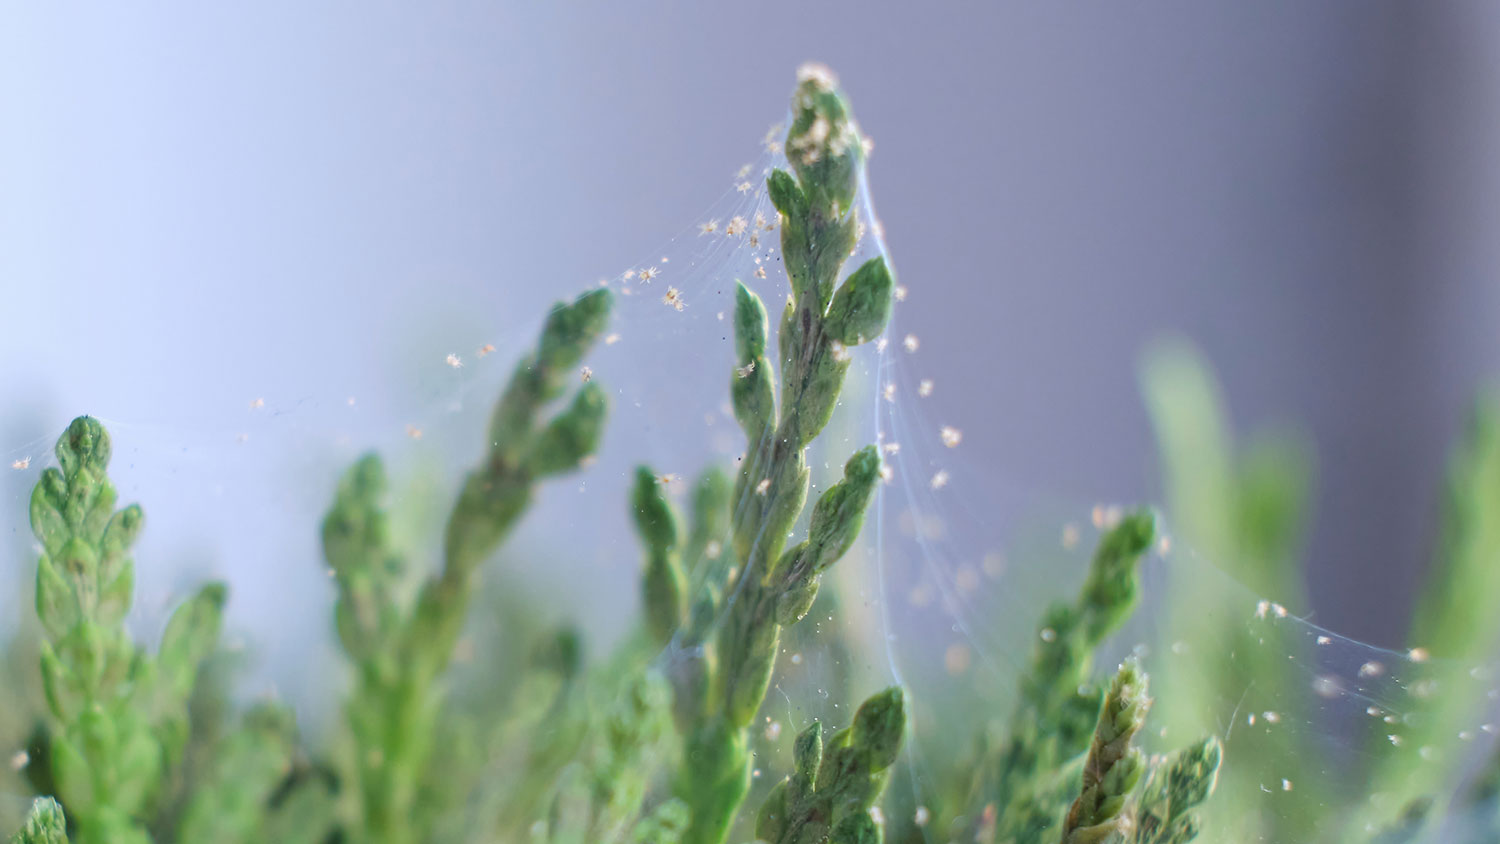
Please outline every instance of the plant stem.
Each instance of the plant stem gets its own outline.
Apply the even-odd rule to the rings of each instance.
[[[765,696],[775,659],[779,628],[799,621],[815,599],[821,574],[847,551],[858,533],[881,466],[873,446],[858,452],[846,463],[843,481],[826,490],[814,508],[807,540],[786,550],[787,535],[805,506],[810,482],[805,450],[831,418],[850,360],[845,350],[880,335],[889,317],[894,283],[882,257],[870,260],[837,286],[840,267],[858,242],[858,223],[853,209],[863,157],[862,144],[846,103],[826,69],[808,66],[800,74],[786,146],[795,175],[776,168],[766,181],[769,195],[778,212],[783,256],[792,291],[777,333],[781,371],[779,406],[769,357],[766,310],[758,297],[742,284],[738,286],[735,315],[736,367],[731,383],[732,405],[749,443],[733,496],[732,543],[738,570],[720,605],[711,593],[695,601],[688,639],[698,641],[718,608],[712,660],[700,656],[696,669],[705,677],[695,696],[676,703],[687,736],[676,792],[692,811],[683,844],[721,844],[748,789],[750,776],[746,730]]]

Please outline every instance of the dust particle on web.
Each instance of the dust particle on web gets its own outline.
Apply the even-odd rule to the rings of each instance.
[[[957,676],[967,671],[971,663],[972,655],[967,645],[960,643],[954,643],[947,648],[944,655],[944,667],[950,675]]]
[[[998,578],[1002,576],[1005,570],[1006,562],[1004,554],[998,551],[990,551],[985,554],[981,561],[981,567],[985,574],[992,578]]]
[[[908,603],[917,608],[921,609],[930,606],[932,602],[932,590],[927,584],[923,583],[912,588],[907,597]]]
[[[1315,677],[1312,686],[1314,692],[1320,697],[1327,699],[1337,698],[1343,692],[1342,685],[1338,677],[1334,675],[1320,675]]]
[[[977,590],[980,584],[980,578],[978,570],[971,565],[961,565],[955,574],[955,584],[961,592],[971,593]]]
[[[1063,527],[1061,541],[1064,549],[1071,550],[1077,547],[1080,537],[1080,532],[1077,525],[1070,523]]]
[[[773,154],[779,153],[781,149],[781,144],[777,139],[783,131],[784,127],[783,123],[778,123],[772,125],[768,130],[761,143]]]
[[[468,664],[472,662],[476,653],[476,644],[472,636],[467,636],[462,638],[455,644],[453,654],[453,661],[457,664]]]

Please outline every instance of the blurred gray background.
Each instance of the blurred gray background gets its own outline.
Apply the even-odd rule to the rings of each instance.
[[[71,10],[58,4],[0,4],[0,422],[0,456],[34,455],[78,411],[126,421],[160,453],[183,431],[210,431],[261,391],[284,406],[331,389],[378,396],[413,327],[461,318],[528,327],[549,301],[635,260],[706,208],[783,109],[797,64],[815,58],[837,69],[875,146],[870,181],[929,366],[942,373],[946,417],[965,421],[967,457],[1010,484],[1084,501],[1159,498],[1150,429],[1135,387],[1135,361],[1148,339],[1169,331],[1197,340],[1220,371],[1237,425],[1297,420],[1313,435],[1321,458],[1310,566],[1317,622],[1353,636],[1395,645],[1410,594],[1430,554],[1443,456],[1477,383],[1500,371],[1500,6],[1487,4],[1358,2],[1132,3],[1011,8],[997,3],[250,4],[234,11],[189,4]],[[252,613],[275,613],[277,560],[235,572]],[[7,529],[15,531],[28,477],[6,486]],[[211,557],[216,539],[205,529],[189,550]],[[253,515],[248,530],[270,530],[275,512]]]

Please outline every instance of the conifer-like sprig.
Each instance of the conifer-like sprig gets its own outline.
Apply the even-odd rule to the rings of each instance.
[[[339,638],[357,668],[357,685],[348,702],[347,719],[355,744],[353,766],[359,796],[354,841],[409,844],[421,840],[416,803],[431,752],[435,721],[443,706],[438,681],[450,662],[473,596],[476,569],[497,547],[527,509],[539,480],[575,469],[598,448],[608,404],[599,383],[591,381],[578,390],[568,404],[548,421],[541,418],[550,405],[562,397],[578,366],[607,324],[612,294],[600,288],[554,308],[546,321],[536,348],[521,360],[491,416],[484,458],[466,478],[445,528],[442,569],[423,584],[410,611],[395,602],[402,566],[390,544],[383,504],[386,477],[378,457],[366,455],[345,475],[323,527],[324,552],[340,589],[336,615]]]
[[[678,519],[665,494],[664,485],[648,467],[639,467],[632,498],[635,525],[646,551],[645,567],[642,582],[643,604],[648,632],[655,644],[663,644],[674,634],[683,620],[687,580],[681,559]]]
[[[291,770],[298,736],[291,711],[273,704],[261,704],[246,713],[243,726],[225,739],[219,747],[204,781],[198,784],[179,825],[177,840],[184,842],[215,842],[219,844],[252,844],[269,840],[267,825],[271,797],[284,783]]]
[[[793,172],[775,168],[767,179],[768,194],[779,215],[782,254],[792,291],[780,321],[775,357],[780,369],[772,365],[767,313],[759,297],[742,283],[736,287],[734,368],[730,377],[731,406],[747,438],[747,450],[734,486],[731,531],[736,577],[719,590],[711,577],[693,593],[683,645],[693,647],[713,634],[710,650],[691,651],[675,705],[685,734],[684,762],[676,790],[692,812],[684,844],[721,844],[748,789],[751,769],[746,730],[764,698],[774,665],[780,628],[800,620],[813,604],[822,574],[848,551],[858,534],[879,477],[880,459],[873,445],[858,452],[845,463],[843,480],[826,490],[813,507],[807,539],[787,549],[787,537],[807,501],[810,475],[805,451],[832,416],[851,357],[844,350],[879,336],[889,319],[894,282],[882,256],[869,260],[839,283],[840,269],[857,243],[859,225],[854,209],[864,149],[847,104],[827,69],[809,65],[801,71],[785,146]]]
[[[61,806],[53,799],[48,796],[34,800],[23,827],[10,840],[11,844],[68,844],[69,840],[66,830],[66,820]]]
[[[1155,536],[1155,516],[1150,510],[1140,510],[1126,516],[1101,538],[1076,601],[1055,603],[1041,618],[1030,665],[1020,679],[1020,699],[1010,721],[1009,733],[993,758],[984,761],[974,803],[999,807],[998,824],[1012,840],[1037,843],[1056,822],[1058,799],[1054,786],[1061,768],[1086,748],[1099,710],[1101,691],[1090,677],[1095,649],[1129,616],[1138,598],[1140,562]],[[977,808],[973,817],[983,817]]]
[[[821,723],[815,721],[796,737],[794,751],[795,772],[776,785],[759,811],[756,827],[756,838],[769,844],[847,844],[882,841],[882,833],[869,812],[883,789],[887,770],[895,761],[901,746],[906,718],[903,691],[893,686],[867,699],[857,712],[852,726],[839,732],[824,746]]]
[[[137,504],[115,511],[116,493],[106,473],[111,454],[110,437],[97,419],[82,417],[74,420],[55,446],[59,465],[42,473],[30,501],[31,526],[44,551],[37,563],[36,609],[44,634],[40,647],[41,676],[52,721],[50,736],[50,773],[82,844],[149,841],[145,824],[166,776],[179,760],[188,736],[187,704],[199,667],[217,643],[225,592],[222,584],[210,584],[178,608],[169,620],[155,659],[129,640],[122,622],[133,600],[134,566],[128,552],[143,527],[143,512]]]
[[[1130,834],[1132,827],[1127,805],[1131,793],[1140,780],[1144,766],[1143,753],[1130,742],[1144,724],[1151,701],[1147,695],[1147,677],[1133,660],[1122,664],[1106,695],[1083,770],[1081,791],[1066,815],[1060,839],[1061,844],[1093,844],[1114,840]]]
[[[1222,746],[1217,738],[1210,737],[1175,753],[1151,772],[1140,799],[1134,833],[1131,839],[1133,844],[1184,844],[1195,839],[1201,826],[1196,810],[1213,792],[1222,758]]]

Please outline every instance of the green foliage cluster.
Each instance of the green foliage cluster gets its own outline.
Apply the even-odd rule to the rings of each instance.
[[[938,761],[925,806],[886,784],[902,767],[912,701],[900,686],[872,693],[831,737],[816,720],[789,741],[756,726],[786,641],[850,650],[835,632],[798,625],[814,607],[837,606],[823,580],[855,544],[884,467],[873,444],[843,455],[842,475],[813,500],[808,452],[831,422],[854,348],[885,332],[896,284],[882,257],[843,272],[861,231],[856,202],[864,147],[846,101],[825,70],[800,75],[785,143],[789,164],[766,178],[791,292],[773,331],[765,302],[743,283],[735,287],[734,360],[726,366],[730,403],[746,444],[735,472],[711,464],[694,483],[684,517],[651,467],[639,467],[628,503],[642,552],[639,624],[612,653],[590,660],[572,629],[545,629],[515,596],[484,593],[478,575],[522,519],[542,483],[586,466],[599,448],[609,403],[599,382],[569,385],[610,320],[611,293],[596,289],[553,309],[492,410],[482,454],[455,494],[434,573],[419,578],[392,532],[387,473],[378,454],[363,455],[341,477],[321,526],[322,552],[337,592],[332,625],[351,675],[332,737],[310,747],[289,708],[265,700],[238,711],[225,688],[233,664],[217,641],[226,587],[210,583],[176,609],[154,650],[132,640],[122,623],[133,602],[134,562],[128,554],[145,521],[140,506],[119,508],[107,473],[111,440],[98,420],[82,416],[69,426],[31,496],[30,521],[38,543],[34,628],[5,655],[30,667],[40,705],[29,723],[22,688],[0,690],[0,729],[26,737],[21,769],[37,798],[12,841],[22,844],[189,842],[653,844],[933,842],[997,844],[1183,844],[1195,840],[1417,840],[1444,808],[1474,820],[1464,844],[1500,840],[1500,759],[1458,795],[1444,794],[1459,758],[1396,755],[1370,775],[1380,822],[1353,831],[1319,815],[1328,795],[1317,781],[1301,785],[1302,808],[1268,810],[1251,787],[1211,800],[1220,781],[1254,780],[1276,748],[1223,736],[1201,716],[1250,685],[1282,697],[1297,681],[1283,656],[1297,650],[1270,625],[1247,626],[1221,590],[1190,576],[1175,582],[1161,622],[1176,639],[1216,642],[1235,657],[1192,664],[1156,681],[1164,699],[1153,707],[1146,674],[1133,657],[1101,676],[1095,662],[1138,607],[1143,562],[1162,540],[1154,513],[1136,510],[1105,527],[1076,595],[1041,612],[1008,716],[979,732],[968,755]],[[1223,562],[1237,580],[1296,609],[1304,601],[1295,559],[1310,485],[1307,452],[1296,437],[1266,438],[1236,450],[1208,371],[1185,346],[1168,346],[1148,357],[1142,383],[1160,438],[1169,501],[1183,538]],[[1425,681],[1444,689],[1500,635],[1489,601],[1500,582],[1500,406],[1489,399],[1453,464],[1442,554],[1413,624],[1413,637],[1439,657]],[[1407,725],[1413,740],[1442,735],[1475,718],[1482,701],[1440,693]],[[465,645],[477,601],[495,607],[494,648]],[[1167,754],[1147,757],[1148,716],[1171,729]],[[457,671],[465,650],[494,654],[478,672]]]
[[[746,286],[738,287],[730,394],[748,443],[736,478],[709,466],[695,488],[687,533],[653,473],[643,467],[630,504],[645,552],[641,630],[599,666],[585,665],[576,636],[565,630],[540,638],[509,683],[478,705],[458,703],[450,672],[477,592],[477,574],[527,510],[538,484],[585,464],[598,447],[607,409],[604,387],[591,381],[564,398],[581,363],[608,323],[612,294],[596,289],[552,310],[534,349],[520,361],[492,414],[484,453],[459,490],[444,532],[440,567],[411,594],[404,554],[392,538],[383,461],[366,454],[343,475],[322,526],[322,551],[338,591],[333,624],[353,676],[333,745],[305,754],[289,711],[259,703],[226,730],[205,661],[214,655],[225,588],[212,584],[177,611],[154,658],[127,639],[121,622],[131,603],[133,564],[126,554],[144,519],[135,505],[116,512],[108,478],[109,438],[97,420],[79,417],[57,445],[60,468],[45,472],[33,497],[32,524],[45,549],[37,574],[41,674],[49,712],[39,731],[46,749],[26,761],[34,786],[61,802],[38,802],[21,840],[55,840],[66,833],[83,842],[212,841],[415,842],[501,840],[544,842],[724,842],[749,792],[752,776],[749,727],[770,685],[781,630],[808,614],[824,573],[855,543],[882,467],[874,446],[859,450],[811,508],[806,538],[788,547],[788,537],[807,504],[811,480],[805,451],[832,417],[849,363],[848,348],[879,336],[889,316],[895,282],[881,258],[865,263],[840,282],[840,269],[859,236],[854,202],[863,148],[845,102],[823,73],[800,78],[787,143],[793,166],[768,178],[792,289],[773,348],[765,306]],[[787,791],[799,840],[879,840],[871,813],[907,726],[903,692],[893,687],[867,700],[851,726],[817,749],[822,772],[807,792]],[[199,676],[198,696],[210,698],[199,724],[188,718]]]

